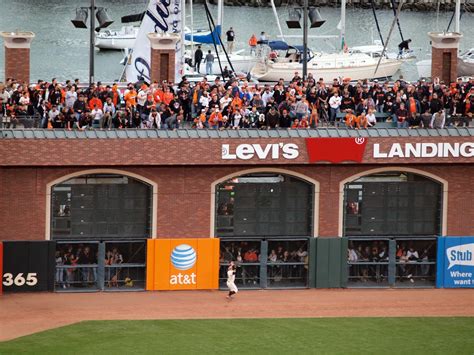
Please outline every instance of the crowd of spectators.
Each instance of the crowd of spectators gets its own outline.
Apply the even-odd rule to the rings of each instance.
[[[347,257],[349,268],[349,275],[351,279],[364,282],[371,281],[380,282],[387,280],[388,274],[389,253],[387,241],[375,241],[361,241],[359,242],[351,241],[349,245]],[[424,242],[418,243],[411,241],[408,245],[404,243],[397,244],[395,258],[397,266],[397,277],[399,282],[407,281],[414,283],[416,278],[422,279],[426,279],[430,277],[431,266],[429,262],[435,259],[435,251],[433,247],[435,243],[428,243]]]
[[[72,287],[95,287],[97,280],[97,267],[98,259],[97,246],[93,244],[68,244],[59,247],[55,254],[56,268],[55,280],[57,287],[66,289]],[[111,287],[119,287],[119,281],[124,281],[127,287],[126,282],[134,282],[131,280],[127,281],[125,277],[120,277],[121,268],[120,265],[124,262],[124,258],[118,248],[114,247],[106,251],[105,262],[105,276],[106,286]]]
[[[286,242],[269,242],[269,249],[266,258],[266,262],[268,266],[267,276],[271,282],[279,282],[283,280],[296,279],[305,279],[307,272],[308,264],[308,260],[307,242],[301,242],[290,243]],[[224,242],[221,246],[220,263],[221,261],[221,278],[225,279],[225,269],[230,261],[235,261],[237,268],[237,282],[244,284],[250,283],[256,285],[259,281],[259,274],[260,266],[251,264],[258,264],[262,262],[262,255],[260,251],[260,242],[253,242],[241,241],[239,242]],[[286,263],[291,265],[284,265]]]
[[[232,78],[224,80],[218,77],[211,82],[206,79],[192,84],[185,76],[179,83],[155,82],[149,85],[142,82],[130,83],[124,88],[116,83],[112,85],[94,84],[85,87],[78,79],[61,84],[54,78],[49,83],[39,79],[35,85],[26,85],[9,78],[0,88],[0,115],[2,126],[6,128],[15,128],[21,117],[32,116],[37,118],[36,126],[42,128],[61,128],[70,130],[139,128],[162,129],[192,128],[227,129],[253,128],[258,129],[305,129],[318,126],[341,125],[356,129],[363,129],[376,126],[381,119],[391,121],[399,127],[443,128],[449,126],[468,126],[474,114],[474,78],[467,82],[444,83],[435,78],[433,82],[421,80],[411,83],[400,79],[393,83],[363,80],[355,83],[346,78],[328,83],[314,78],[310,73],[305,81],[296,73],[291,83],[255,84],[243,78]]]

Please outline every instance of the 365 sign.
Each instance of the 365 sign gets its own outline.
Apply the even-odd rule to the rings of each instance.
[[[3,247],[3,271],[0,266],[0,273],[1,279],[0,283],[1,289],[6,292],[26,292],[49,291],[54,290],[55,262],[55,255],[56,243],[51,241],[10,241],[1,243]]]
[[[25,274],[23,273],[19,273],[15,275],[11,273],[4,273],[3,276],[3,281],[2,283],[4,287],[15,286],[21,287],[25,285],[30,287],[35,286],[38,282],[38,280],[37,273],[29,273]]]

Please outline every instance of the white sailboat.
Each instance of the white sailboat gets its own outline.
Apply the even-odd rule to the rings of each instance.
[[[99,32],[95,34],[95,46],[100,49],[117,50],[122,50],[128,48],[133,48],[136,39],[140,28],[132,25],[128,25],[123,27],[119,30],[107,30]]]
[[[353,53],[349,51],[344,51],[337,53],[314,53],[309,49],[307,67],[308,74],[311,73],[315,79],[321,78],[325,81],[331,81],[335,78],[348,77],[352,80],[358,80],[378,78],[387,78],[393,76],[400,68],[402,62],[396,59],[380,58],[376,58],[364,53]],[[252,76],[261,81],[277,81],[281,79],[289,81],[295,76],[295,72],[302,73],[303,63],[302,65],[303,51],[301,46],[289,46],[285,42],[281,42],[285,44],[278,43],[272,48],[271,42],[268,51],[262,51],[263,55],[260,60],[251,71]],[[341,43],[344,43],[345,31],[345,0],[341,1],[341,22],[339,26],[341,33]],[[287,51],[284,55],[274,55],[277,50]],[[270,56],[264,55],[270,52]]]
[[[236,72],[241,72],[248,73],[256,63],[258,58],[254,55],[245,53],[246,49],[241,49],[234,52],[225,54],[222,48],[222,45],[219,45],[219,39],[214,36],[218,50],[217,54],[213,45],[212,35],[210,35],[210,31],[208,31],[207,40],[203,42],[195,39],[201,34],[199,32],[195,32],[192,27],[190,34],[185,33],[185,39],[190,42],[193,46],[190,46],[190,50],[185,52],[185,56],[191,59],[194,59],[194,46],[198,43],[207,44],[211,46],[206,50],[203,49],[204,57],[209,49],[213,55],[215,59],[212,66],[212,74],[220,74],[222,68],[226,67],[230,70],[232,66]],[[224,7],[223,0],[219,0],[217,10],[218,12],[216,29],[218,29],[217,33],[220,35],[223,25]],[[205,73],[205,65],[201,65],[201,72]],[[219,67],[219,61],[217,57],[219,57],[221,65]],[[193,5],[191,0],[190,0],[191,6],[191,10]],[[192,71],[192,67],[188,69]]]
[[[331,54],[321,53],[316,54],[310,51],[308,55],[309,60],[307,66],[308,74],[311,73],[316,80],[321,78],[325,81],[331,81],[335,78],[348,77],[352,80],[359,80],[377,78],[385,78],[393,76],[401,67],[401,61],[394,59],[383,59],[375,73],[378,59],[362,53],[335,53]],[[301,60],[302,54],[301,48],[289,46],[285,54],[281,56],[271,59],[265,58],[264,62],[260,62],[251,70],[251,75],[260,81],[277,81],[281,79],[289,82],[295,76],[295,72],[302,73],[302,64]],[[271,49],[273,44],[270,42]]]

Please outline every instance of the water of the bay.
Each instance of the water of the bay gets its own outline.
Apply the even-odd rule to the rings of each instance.
[[[31,80],[57,78],[61,80],[79,78],[84,81],[88,78],[89,66],[89,30],[74,28],[71,22],[77,7],[90,5],[88,0],[0,0],[0,31],[31,31],[37,34],[31,46]],[[445,31],[453,12],[417,12],[405,11],[401,13],[400,22],[404,37],[412,39],[411,47],[416,50],[418,59],[404,63],[396,78],[400,75],[409,80],[417,80],[416,61],[427,58],[430,48],[427,31]],[[247,48],[247,42],[252,33],[258,34],[263,30],[273,39],[277,39],[279,32],[271,8],[225,7],[224,14],[224,32],[232,25],[236,33],[236,48]],[[371,10],[348,8],[346,22],[346,40],[349,46],[370,44],[373,39],[379,39]],[[119,63],[122,58],[121,52],[111,51],[96,51],[95,62],[95,75],[97,80],[112,81],[119,78],[123,68]],[[120,16],[142,12],[149,0],[96,0],[96,6],[103,6],[109,8],[109,13],[116,22],[109,29],[120,29]],[[324,7],[320,11],[326,22],[321,28],[309,30],[310,35],[323,35],[338,34],[337,25],[340,19],[340,8]],[[464,13],[461,22],[461,31],[464,35],[460,46],[461,50],[474,47],[474,14]],[[339,39],[326,40],[310,38],[309,45],[313,50],[330,51],[339,46]],[[387,37],[394,13],[390,10],[378,10],[377,15],[384,39]],[[203,5],[193,6],[194,29],[208,29]],[[302,30],[287,30],[285,23],[289,8],[283,7],[278,9],[280,21],[285,34],[302,35]],[[389,48],[394,52],[401,38],[396,27],[389,43]],[[0,81],[4,80],[4,49],[2,44],[0,48]],[[292,38],[287,41],[294,44],[301,44],[302,40]],[[189,5],[187,11],[187,25],[190,26]],[[211,10],[217,18],[216,6],[211,6]]]

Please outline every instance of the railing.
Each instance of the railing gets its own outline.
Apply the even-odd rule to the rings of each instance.
[[[442,136],[447,137],[474,136],[474,127],[449,127],[441,129],[421,128],[415,129],[391,127],[391,123],[385,123],[385,127],[381,124],[367,129],[349,129],[344,126],[336,127],[322,127],[307,129],[286,129],[281,128],[264,130],[252,129],[227,130],[195,129],[184,128],[173,130],[141,129],[137,128],[104,130],[97,129],[81,130],[49,129],[0,129],[0,139],[77,139],[90,138],[94,139],[119,138],[141,138],[145,139],[162,138],[245,138],[294,138],[327,137],[335,138],[342,137],[432,137]]]
[[[257,262],[253,263],[247,262],[243,262],[241,263],[237,263],[236,267],[237,266],[235,278],[235,283],[238,288],[247,289],[253,289],[261,287],[260,282],[260,269],[261,265]],[[227,273],[228,263],[220,263],[219,284],[220,288],[226,288]]]
[[[57,265],[55,275],[55,290],[74,291],[95,291],[99,290],[97,273],[98,265],[96,264],[85,264],[81,265]]]
[[[434,285],[436,278],[436,261],[424,260],[410,261],[404,262],[397,260],[396,265],[396,280],[395,282],[397,287],[402,287],[425,286]]]
[[[105,291],[115,291],[120,289],[127,290],[141,290],[145,288],[146,280],[146,264],[136,263],[123,263],[119,264],[105,265],[104,288]]]
[[[357,284],[365,286],[371,286],[371,285],[379,287],[382,286],[389,286],[388,277],[388,273],[389,261],[357,261],[355,262],[348,262],[348,282],[353,284]]]
[[[303,262],[267,262],[267,280],[269,288],[290,287],[306,287],[308,279],[308,265]]]

